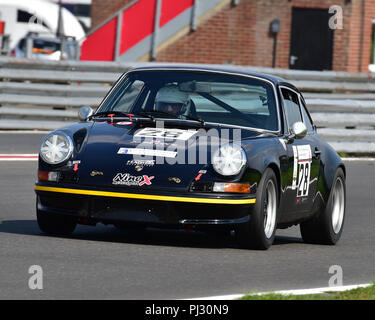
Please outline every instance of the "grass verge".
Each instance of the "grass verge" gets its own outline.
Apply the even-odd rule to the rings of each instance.
[[[346,291],[338,292],[332,291],[321,294],[297,295],[289,295],[275,293],[271,293],[260,295],[252,294],[246,295],[238,300],[375,300],[375,283],[370,286],[363,288],[359,288]]]
[[[369,152],[371,153],[351,153],[343,152],[339,151],[338,154],[341,158],[373,158],[375,157],[375,153]]]

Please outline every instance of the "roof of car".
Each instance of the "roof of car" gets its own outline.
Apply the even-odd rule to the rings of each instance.
[[[151,71],[155,70],[186,71],[192,71],[215,72],[227,72],[247,76],[252,76],[268,80],[275,84],[286,84],[294,88],[296,88],[286,80],[282,78],[275,76],[263,73],[252,72],[248,71],[243,67],[230,66],[222,65],[224,66],[219,66],[192,64],[155,64],[151,65],[146,63],[146,65],[137,67],[130,71]]]

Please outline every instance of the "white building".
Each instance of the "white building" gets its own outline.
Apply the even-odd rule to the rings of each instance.
[[[85,30],[89,30],[91,27],[91,15],[90,11],[92,0],[61,0],[61,4],[74,15],[76,16],[83,26]],[[57,4],[59,3],[59,0],[48,0],[50,1]]]
[[[53,35],[56,34],[58,27],[58,23],[59,9],[58,5],[53,3],[49,0],[0,0],[0,21],[5,21],[5,29],[4,34],[9,36],[9,45],[10,49],[14,48],[18,42],[30,32]],[[62,7],[62,26],[61,31],[63,35],[73,37],[78,40],[82,39],[85,34],[84,30],[76,17],[66,9]]]

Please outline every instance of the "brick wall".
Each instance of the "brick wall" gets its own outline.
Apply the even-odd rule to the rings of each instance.
[[[336,29],[334,33],[333,54],[333,70],[358,72],[367,70],[370,59],[372,28],[372,21],[375,17],[375,0],[313,0],[242,0],[237,7],[227,6],[213,17],[198,26],[197,31],[185,36],[159,53],[156,61],[215,63],[226,63],[272,67],[272,53],[273,39],[269,34],[269,24],[274,19],[280,19],[281,27],[278,37],[276,67],[285,68],[289,67],[291,24],[292,7],[323,9],[328,9],[332,5],[340,5],[343,9],[343,29]],[[362,10],[362,3],[366,4]]]
[[[91,9],[92,28],[96,27],[98,25],[113,14],[132,1],[133,0],[92,0]]]
[[[363,45],[362,63],[361,68],[363,70],[367,69],[369,63],[372,62],[371,52],[372,38],[373,37],[372,32],[372,25],[373,25],[372,21],[375,20],[375,0],[371,0],[373,1],[366,1],[365,8],[364,22]]]
[[[236,7],[226,6],[213,17],[203,22],[198,26],[197,30],[183,37],[157,54],[157,61],[191,62],[204,63],[215,63],[246,64],[254,59],[255,49],[251,44],[253,43],[254,33],[253,29],[254,19],[252,15],[254,11],[254,1],[246,1],[240,6]]]
[[[370,59],[372,28],[372,20],[375,20],[375,0],[240,0],[239,5],[234,7],[228,3],[220,10],[199,23],[197,30],[181,37],[167,46],[161,46],[157,54],[157,61],[166,62],[181,62],[250,65],[272,67],[272,57],[273,39],[269,33],[269,24],[274,19],[280,19],[281,27],[278,37],[276,67],[285,68],[289,67],[292,8],[297,7],[304,8],[327,9],[332,5],[339,5],[343,8],[344,20],[343,30],[338,29],[334,30],[333,53],[333,70],[358,72],[367,70]],[[132,0],[92,0],[92,10],[93,28]]]

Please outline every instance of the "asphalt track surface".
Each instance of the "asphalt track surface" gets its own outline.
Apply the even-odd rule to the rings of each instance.
[[[274,290],[301,289],[327,286],[331,275],[328,271],[331,265],[340,265],[343,270],[344,285],[375,282],[375,162],[347,162],[347,216],[341,241],[335,246],[308,245],[302,242],[298,227],[278,231],[275,243],[268,251],[255,251],[239,249],[232,237],[223,238],[202,233],[169,230],[163,231],[152,229],[137,233],[117,230],[113,227],[100,225],[96,227],[79,226],[71,237],[53,237],[42,234],[36,222],[34,186],[37,165],[37,161],[0,161],[0,299],[178,299]],[[41,136],[34,134],[0,134],[0,153],[37,153]],[[30,290],[28,284],[31,275],[27,272],[32,264],[43,267],[43,290]]]

